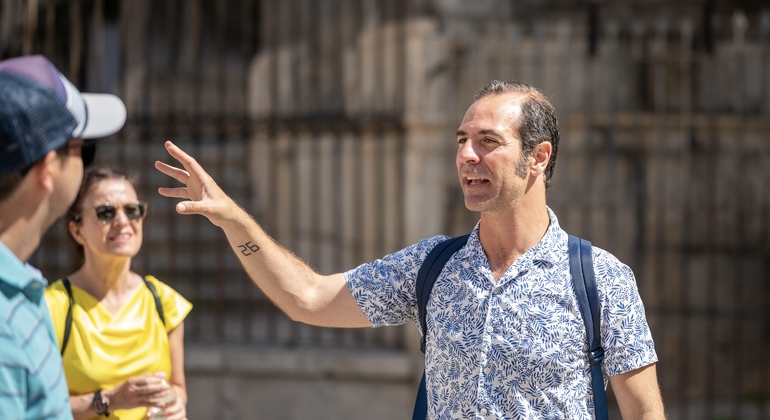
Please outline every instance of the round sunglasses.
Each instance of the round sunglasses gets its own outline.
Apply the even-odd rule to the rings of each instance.
[[[111,204],[107,204],[94,207],[94,210],[97,217],[103,224],[111,223],[117,215],[117,211],[122,208],[128,219],[134,222],[141,220],[146,216],[148,208],[148,204],[144,202],[138,202],[134,203],[131,203],[115,206]],[[77,218],[79,222],[80,217]]]

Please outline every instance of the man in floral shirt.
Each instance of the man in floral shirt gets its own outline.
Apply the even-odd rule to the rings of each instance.
[[[482,214],[466,245],[451,257],[433,288],[427,307],[426,367],[429,417],[437,419],[502,418],[592,419],[594,410],[586,335],[569,272],[567,236],[546,204],[546,191],[554,170],[559,138],[555,109],[539,91],[521,82],[494,82],[480,90],[458,129],[456,165],[467,209]],[[446,236],[433,237],[347,272],[323,277],[269,238],[254,220],[233,202],[191,157],[169,142],[166,146],[169,153],[183,164],[184,170],[158,162],[156,168],[186,184],[186,188],[160,188],[162,195],[189,199],[176,207],[181,214],[202,214],[224,230],[233,248],[252,251],[237,253],[251,279],[292,319],[316,325],[336,327],[382,326],[418,322],[415,283],[418,271],[431,249]],[[601,340],[605,350],[604,375],[608,376],[624,419],[665,419],[655,368],[656,353],[632,271],[604,250],[593,248],[594,267],[601,306]]]

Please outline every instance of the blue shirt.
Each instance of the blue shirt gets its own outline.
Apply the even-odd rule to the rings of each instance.
[[[72,419],[68,390],[63,371],[61,358],[51,322],[50,313],[43,297],[46,282],[25,267],[4,244],[0,241],[0,416],[3,420]]]
[[[434,286],[427,305],[426,373],[429,417],[433,419],[592,419],[594,408],[586,334],[569,270],[568,235],[560,227],[555,216],[549,208],[550,226],[541,241],[517,260],[498,281],[494,280],[489,264],[478,237],[478,223],[463,247],[449,260]],[[601,309],[601,337],[606,356],[603,365],[605,376],[618,375],[657,362],[657,356],[632,271],[606,251],[593,247],[593,258]],[[374,326],[396,325],[411,321],[419,325],[416,304],[415,282],[419,268],[431,249],[446,236],[436,236],[345,273],[349,288],[360,306]]]

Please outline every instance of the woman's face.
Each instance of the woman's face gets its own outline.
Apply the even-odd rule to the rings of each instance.
[[[87,262],[90,258],[99,258],[106,259],[118,257],[134,257],[139,251],[142,244],[142,220],[146,210],[137,205],[139,201],[135,190],[129,181],[122,179],[106,179],[96,183],[88,190],[83,198],[80,211],[81,217],[79,223],[73,222],[69,223],[70,232],[75,240],[84,247],[84,254]]]

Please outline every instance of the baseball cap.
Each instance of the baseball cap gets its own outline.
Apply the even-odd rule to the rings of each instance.
[[[50,61],[41,55],[30,55],[0,61],[0,174],[28,167],[44,157],[49,151],[61,148],[71,139],[97,139],[113,134],[122,128],[126,119],[126,107],[117,96],[109,94],[82,93],[56,69]]]

